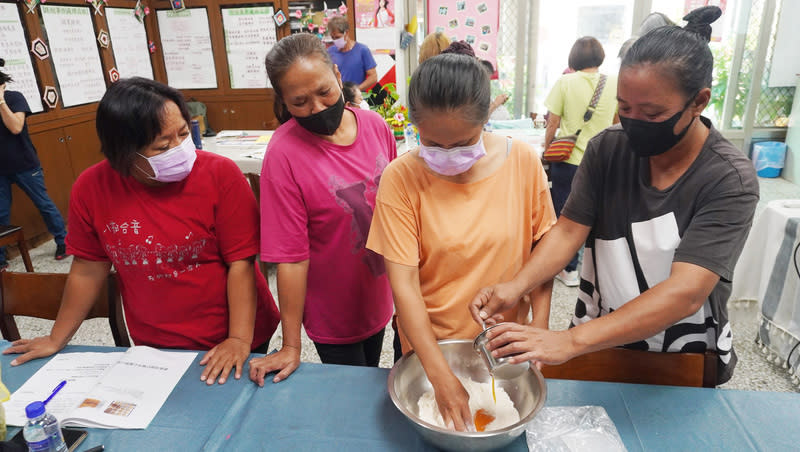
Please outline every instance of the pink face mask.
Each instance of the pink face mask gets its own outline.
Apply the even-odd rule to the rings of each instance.
[[[141,154],[138,154],[147,160],[153,171],[154,176],[149,178],[163,183],[176,182],[185,179],[191,171],[197,157],[196,149],[190,134],[181,144],[160,154],[148,158]],[[146,172],[137,166],[138,169],[146,174]]]
[[[341,49],[345,47],[346,43],[346,41],[344,37],[343,37],[332,40],[334,45],[335,45],[337,49]]]
[[[486,151],[481,137],[476,144],[465,146],[455,147],[448,149],[432,146],[419,145],[419,155],[432,170],[437,173],[446,176],[451,176],[463,173],[470,169],[479,159],[486,155]]]

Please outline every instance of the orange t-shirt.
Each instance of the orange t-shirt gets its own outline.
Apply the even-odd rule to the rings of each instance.
[[[537,154],[529,145],[514,141],[503,165],[491,175],[477,182],[462,184],[447,181],[430,172],[414,151],[395,160],[385,169],[380,182],[367,247],[392,262],[418,267],[422,295],[437,339],[472,339],[482,330],[471,317],[467,306],[481,288],[509,280],[517,273],[529,256],[533,244],[549,230],[556,220],[546,176]],[[402,323],[399,318],[404,353],[411,346],[402,332]],[[503,314],[509,320],[516,320],[516,308]]]

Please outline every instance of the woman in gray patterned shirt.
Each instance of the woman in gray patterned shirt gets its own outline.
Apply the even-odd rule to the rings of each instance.
[[[525,293],[553,277],[582,244],[586,245],[578,299],[570,330],[554,331],[512,324],[492,329],[490,347],[499,356],[520,353],[512,362],[530,361],[556,365],[583,354],[615,346],[660,352],[715,352],[717,356],[717,385],[731,378],[736,361],[726,307],[735,265],[750,228],[758,198],[758,183],[752,163],[700,115],[709,102],[713,58],[707,45],[711,31],[710,24],[722,14],[718,7],[703,7],[686,16],[687,27],[667,26],[658,28],[639,38],[625,55],[619,75],[618,98],[621,126],[610,127],[591,140],[575,177],[571,193],[557,224],[536,247],[530,260],[511,281],[482,289],[469,306],[476,321],[493,320],[493,315],[513,305]]]

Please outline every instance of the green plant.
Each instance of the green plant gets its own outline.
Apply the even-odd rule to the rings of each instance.
[[[381,115],[388,124],[393,127],[402,127],[408,122],[408,111],[407,107],[398,102],[398,97],[395,83],[388,83],[382,87],[382,91],[386,94],[382,103],[373,109]],[[371,93],[366,98],[371,98],[375,95]]]
[[[744,116],[747,98],[747,92],[750,86],[751,74],[747,72],[738,73],[738,79],[733,91],[727,91],[728,83],[731,76],[730,72],[733,50],[730,46],[712,46],[711,50],[714,59],[713,78],[709,108],[712,109],[716,117],[720,120],[722,119],[725,97],[730,96],[733,103],[733,113],[731,117],[731,124],[727,125],[720,124],[721,127],[734,126],[741,127],[741,123]]]

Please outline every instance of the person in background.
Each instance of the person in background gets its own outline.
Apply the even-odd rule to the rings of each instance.
[[[6,225],[10,223],[12,197],[12,183],[16,184],[31,200],[39,211],[56,243],[55,260],[63,260],[67,255],[65,243],[66,229],[62,215],[47,193],[42,167],[28,132],[26,118],[32,113],[22,93],[7,89],[7,84],[14,81],[11,76],[0,70],[0,134],[0,225]],[[0,272],[7,267],[5,247],[0,247]],[[0,58],[0,67],[4,67],[5,61]]]
[[[254,196],[239,168],[229,159],[195,149],[190,132],[190,117],[181,92],[156,81],[135,77],[112,83],[97,107],[96,128],[105,160],[83,171],[73,186],[70,204],[70,222],[67,249],[74,256],[57,318],[48,336],[17,341],[3,353],[23,353],[11,365],[50,355],[62,349],[76,332],[95,301],[113,265],[119,280],[127,326],[134,344],[163,348],[209,350],[199,362],[206,367],[199,378],[209,384],[226,382],[231,371],[238,380],[251,351],[265,351],[280,318],[265,279],[254,263],[258,245],[258,207]]]
[[[574,180],[573,189],[556,226],[541,241],[521,271],[510,281],[483,289],[470,304],[474,321],[494,323],[493,315],[513,306],[522,294],[554,276],[585,241],[586,245],[580,292],[570,330],[552,331],[522,325],[498,326],[489,333],[489,347],[497,357],[521,353],[511,358],[511,362],[536,361],[546,365],[562,363],[578,355],[615,346],[659,352],[714,352],[717,356],[717,385],[730,380],[737,359],[732,346],[732,333],[727,311],[733,271],[751,226],[759,196],[758,181],[751,160],[723,137],[702,114],[711,96],[713,58],[708,45],[712,22],[722,14],[718,7],[703,7],[686,15],[687,27],[669,26],[658,28],[636,40],[624,57],[619,74],[618,97],[621,126],[610,127],[591,140]]]
[[[337,66],[341,74],[342,81],[356,83],[361,92],[369,92],[378,80],[377,76],[376,63],[369,48],[363,44],[356,42],[350,35],[348,19],[342,16],[332,17],[328,23],[328,29],[334,45],[328,49],[331,59]]]
[[[426,36],[419,48],[418,63],[421,64],[428,59],[438,55],[451,44],[450,39],[443,33],[437,31]]]
[[[502,105],[510,98],[505,94],[499,94],[490,102],[489,111],[490,119],[497,120],[506,120],[511,118],[506,109],[498,109]],[[453,42],[445,49],[440,53],[445,54],[451,53],[465,55],[472,57],[476,57],[474,50],[470,44],[463,40]],[[479,60],[487,71],[490,78],[494,73],[494,66],[487,60]]]
[[[650,31],[663,26],[671,26],[676,25],[665,14],[658,12],[653,12],[646,17],[641,23],[637,33],[623,43],[618,53],[618,58],[623,59],[629,48],[638,37],[645,35]]]
[[[369,106],[363,98],[362,92],[358,88],[358,87],[355,83],[349,82],[343,82],[342,89],[344,96],[346,105],[352,108],[369,109]]]
[[[483,59],[481,59],[481,65],[482,63],[489,74],[491,80],[492,76],[494,76],[495,70],[494,66],[490,61]]]
[[[477,58],[454,54],[443,54],[425,61],[414,71],[409,88],[409,113],[420,134],[420,147],[410,150],[387,167],[379,187],[374,216],[367,247],[383,256],[393,291],[403,349],[416,351],[435,392],[435,397],[445,424],[462,431],[472,426],[467,393],[448,365],[437,344],[437,340],[475,338],[482,328],[472,322],[468,307],[475,292],[486,285],[506,280],[522,267],[534,245],[556,221],[544,171],[535,150],[526,144],[484,131],[490,100],[489,76]],[[551,285],[545,284],[532,295],[537,307],[532,314],[532,323],[540,328],[548,328]],[[514,306],[503,314],[506,319],[525,323],[529,321],[529,309]]]
[[[489,106],[490,120],[507,120],[512,119],[511,116],[506,108],[499,108],[509,100],[509,96],[505,93],[501,93],[494,98]],[[495,68],[491,62],[487,60],[481,59],[481,62],[487,71],[491,79],[495,72]]]
[[[267,373],[278,371],[271,381],[278,382],[288,377],[299,366],[301,347],[301,323],[313,341],[323,363],[369,366],[378,367],[385,328],[392,315],[392,295],[382,258],[365,248],[378,186],[383,170],[397,155],[394,138],[385,121],[374,111],[345,107],[341,76],[319,39],[310,34],[300,33],[281,39],[266,56],[266,69],[275,93],[274,112],[281,124],[271,138],[261,172],[261,261],[276,262],[283,343],[279,352],[251,360],[250,378],[261,386]]]
[[[463,40],[452,42],[448,47],[441,51],[442,54],[452,53],[470,56],[474,58],[476,57],[474,50],[470,44]]]
[[[564,75],[556,82],[545,101],[548,110],[545,137],[545,147],[555,139],[557,129],[562,137],[581,132],[569,159],[562,162],[550,162],[551,193],[556,212],[559,216],[569,195],[573,178],[582,159],[587,144],[592,137],[615,122],[616,106],[616,78],[610,77],[606,80],[595,109],[589,121],[585,121],[584,116],[602,76],[598,70],[605,56],[601,43],[592,37],[582,37],[574,43],[568,58],[569,67],[576,71]],[[567,286],[574,287],[579,284],[578,263],[577,253],[556,277]]]

